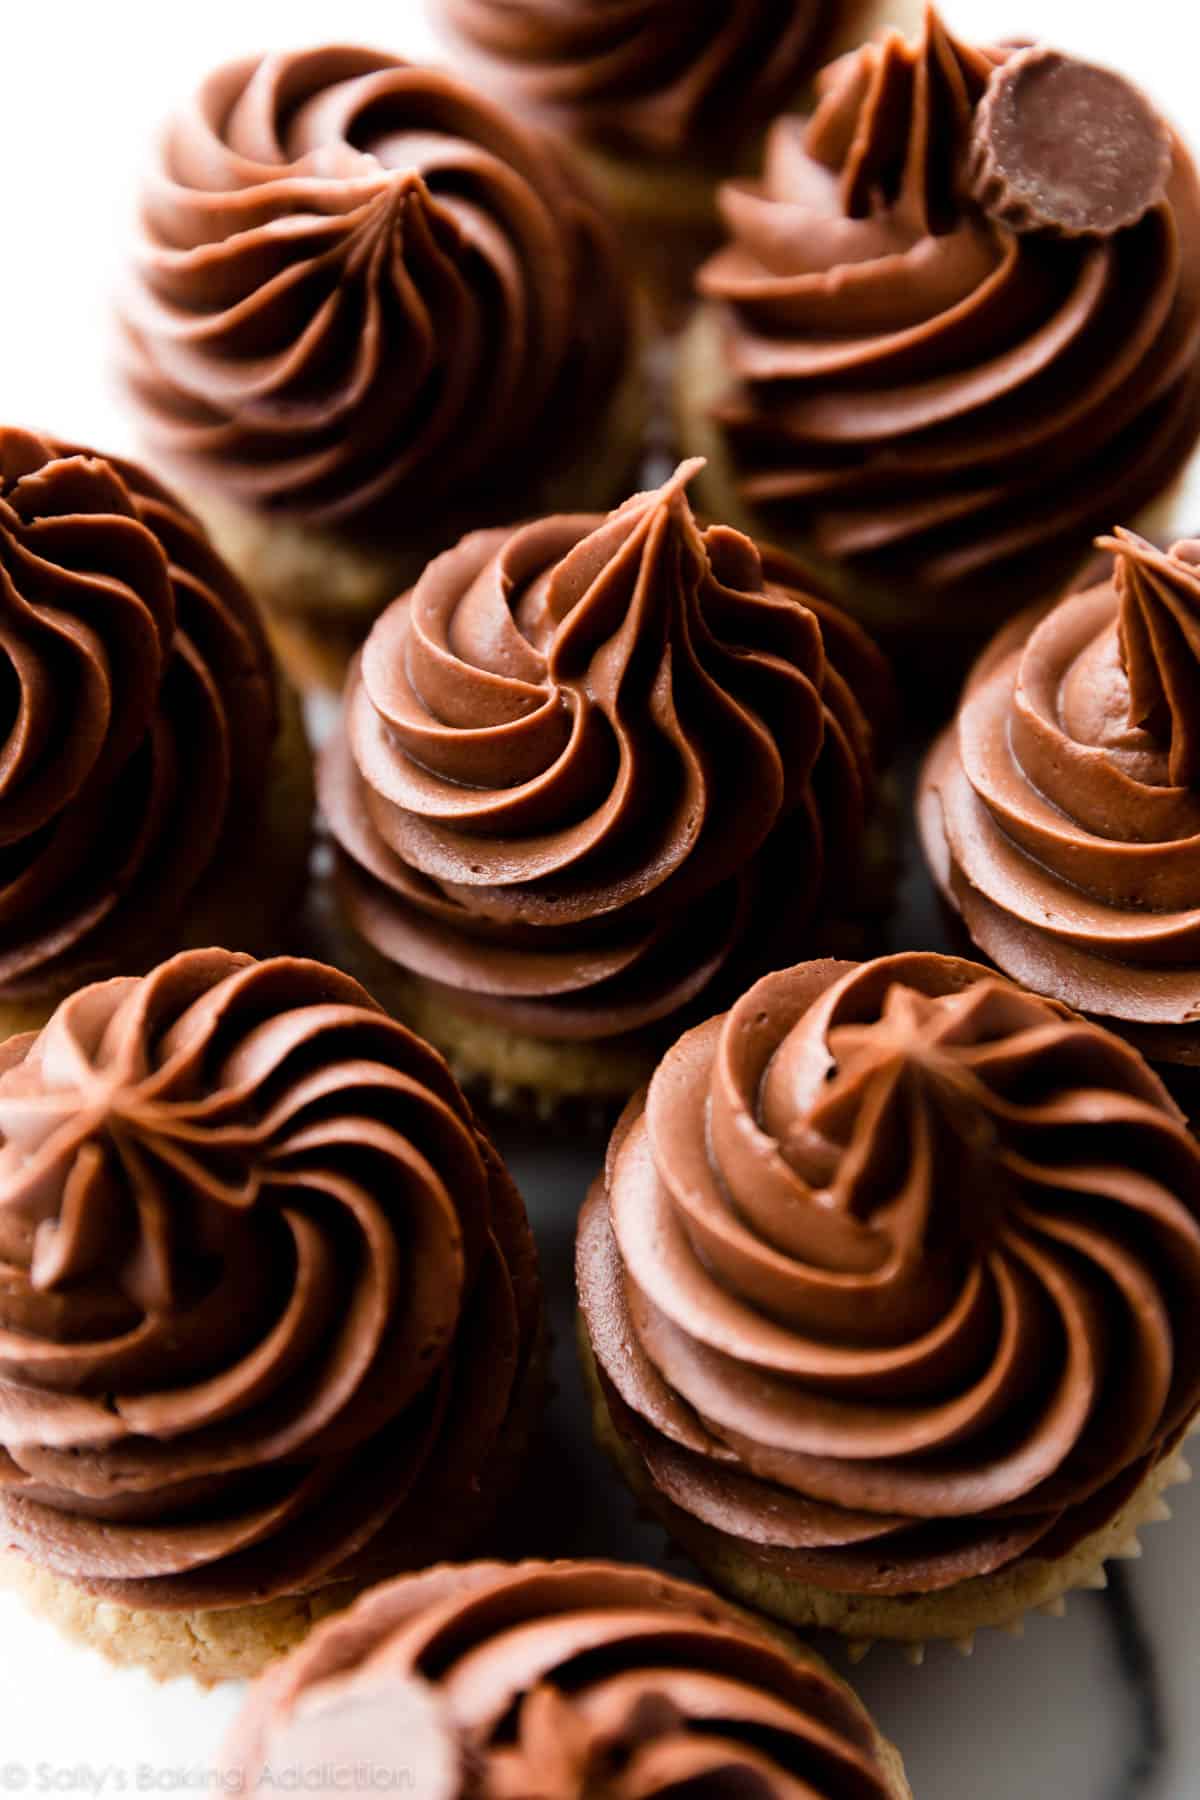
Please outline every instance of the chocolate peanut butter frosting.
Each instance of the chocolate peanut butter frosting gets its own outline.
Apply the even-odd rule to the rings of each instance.
[[[763,978],[731,1011],[684,1036],[625,1115],[581,1219],[577,1266],[582,1309],[615,1428],[680,1521],[732,1539],[743,1553],[810,1586],[880,1595],[923,1593],[1067,1550],[1114,1517],[1153,1464],[1171,1450],[1200,1404],[1200,1150],[1155,1074],[1125,1041],[965,960],[909,953],[864,964],[811,963]]]
[[[940,615],[946,630],[977,628],[1016,592],[1050,592],[1113,514],[1143,506],[1175,475],[1200,433],[1200,191],[1190,159],[1147,100],[1120,77],[1041,48],[980,50],[955,39],[931,9],[915,43],[892,33],[827,67],[811,118],[782,117],[772,129],[761,180],[726,184],[720,202],[730,241],[701,270],[700,291],[719,304],[731,385],[718,410],[746,502],[867,582],[886,585],[909,611],[956,598]]]
[[[122,978],[85,988],[64,1002],[41,1033],[10,1039],[0,1057],[0,1540],[52,1572],[124,1606],[190,1610],[255,1602],[443,1554],[476,1520],[530,1364],[540,1314],[535,1260],[519,1198],[438,1054],[384,1014],[350,978],[316,963],[209,951],[184,952],[141,979]]]
[[[421,1800],[467,1795],[499,1800],[647,1800],[685,1794],[755,1795],[769,1800],[894,1800],[903,1792],[894,1761],[856,1697],[809,1652],[788,1650],[703,1590],[638,1567],[606,1563],[533,1563],[442,1567],[381,1586],[317,1630],[303,1647],[259,1680],[233,1729],[224,1761],[249,1791],[269,1768],[419,1768]]]
[[[873,782],[873,731],[888,713],[889,687],[877,652],[837,611],[799,591],[795,569],[731,529],[697,525],[685,496],[691,463],[656,491],[636,496],[608,517],[558,516],[465,538],[379,619],[348,679],[344,727],[327,750],[318,778],[322,806],[340,853],[340,897],[355,929],[384,957],[519,1029],[550,1037],[610,1037],[637,1030],[680,1009],[733,970],[751,942],[762,958],[766,928],[801,940],[823,898],[853,872]]]
[[[168,128],[144,197],[135,280],[124,306],[127,377],[155,452],[242,503],[333,523],[356,522],[392,529],[475,481],[494,503],[558,461],[598,424],[625,366],[629,325],[626,288],[613,236],[548,137],[524,130],[455,77],[370,50],[333,46],[242,61],[216,71]]]
[[[1022,982],[1133,1034],[1155,1060],[1200,1062],[1200,542],[1186,540],[1163,552],[1126,529],[1099,544],[1111,554],[1111,573],[1097,584],[1061,600],[1035,625],[1025,616],[1003,631],[974,668],[956,722],[931,752],[921,786],[920,813],[927,857],[940,885],[981,950]]]
[[[760,128],[781,105],[793,100],[821,52],[838,0],[693,0],[686,6],[675,0],[441,0],[440,11],[460,38],[495,62],[522,98],[577,134],[641,153],[710,155]]]
[[[52,990],[76,971],[144,957],[147,942],[157,942],[217,859],[234,824],[253,816],[261,801],[276,724],[275,679],[268,649],[251,602],[190,513],[141,468],[27,432],[0,428],[0,867],[0,995]]]

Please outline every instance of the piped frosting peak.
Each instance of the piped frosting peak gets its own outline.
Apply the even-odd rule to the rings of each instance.
[[[897,982],[885,995],[877,1019],[833,1024],[828,1033],[829,1068],[825,1087],[812,1096],[803,1131],[840,1150],[826,1191],[831,1204],[846,1213],[870,1221],[881,1211],[904,1225],[904,1236],[977,1234],[995,1207],[945,1209],[935,1203],[936,1193],[981,1193],[996,1198],[1004,1137],[1014,1135],[1004,1102],[986,1078],[996,1033],[1006,1028],[1013,1035],[1014,997],[1006,983],[981,981],[961,992],[933,996]],[[763,1109],[770,1116],[774,1089],[787,1089],[788,1056],[785,1048],[768,1074]],[[779,1123],[797,1117],[784,1100]],[[1045,1028],[1049,1021],[1034,1015],[1028,1028]],[[986,1169],[982,1190],[977,1178]]]
[[[887,1800],[906,1788],[892,1777],[892,1758],[856,1697],[808,1652],[764,1634],[709,1593],[636,1566],[564,1561],[438,1568],[375,1588],[353,1607],[322,1624],[300,1649],[254,1686],[222,1758],[245,1791],[264,1782],[272,1768],[320,1763],[341,1772],[368,1764],[415,1767],[423,1800],[668,1800],[685,1793],[736,1795],[769,1800]]]
[[[812,918],[832,869],[853,864],[873,777],[870,712],[887,713],[888,690],[871,647],[831,608],[803,593],[801,572],[735,530],[696,522],[686,492],[701,463],[695,460],[607,516],[555,516],[463,539],[376,623],[349,682],[345,728],[322,762],[322,806],[344,854],[343,898],[359,930],[380,952],[540,1035],[619,1035],[645,1026],[698,996],[752,939],[751,912],[776,913],[768,864],[776,852],[791,857],[786,911],[798,930]]]
[[[148,434],[163,457],[245,504],[332,522],[368,520],[387,534],[470,483],[487,485],[489,503],[522,494],[607,410],[626,366],[629,301],[613,235],[550,138],[522,128],[456,77],[371,50],[333,45],[247,59],[216,70],[169,123],[147,185],[134,279],[123,301],[125,372]]]
[[[1200,1151],[1159,1080],[1129,1045],[1057,1005],[959,959],[912,953],[857,965],[814,962],[764,977],[728,1013],[684,1035],[661,1062],[645,1096],[628,1107],[581,1217],[576,1255],[580,1297],[613,1423],[655,1487],[678,1511],[807,1584],[877,1594],[923,1593],[1073,1545],[1117,1513],[1152,1463],[1171,1452],[1200,1400],[1200,1348],[1185,1323],[1200,1294]]]
[[[1198,1059],[1200,920],[1196,874],[1200,861],[1200,543],[1184,540],[1164,552],[1126,529],[1096,540],[1112,560],[1096,583],[1018,617],[996,637],[971,672],[955,723],[933,748],[921,783],[919,814],[931,868],[982,950],[1011,977],[1129,1032],[1155,1061],[1188,1062]]]
[[[933,9],[927,6],[920,34],[912,41],[895,29],[831,65],[820,78],[821,101],[807,128],[804,147],[815,160],[839,172],[841,205],[848,218],[862,218],[889,208],[915,231],[938,235],[951,229],[960,209],[957,184],[961,160],[970,138],[976,108],[995,64],[988,54],[956,40]]]
[[[185,951],[148,974],[84,986],[63,1003],[41,1033],[8,1039],[0,1064],[0,1531],[37,1565],[123,1605],[192,1611],[307,1591],[355,1571],[358,1556],[377,1556],[380,1533],[420,1563],[458,1547],[493,1504],[496,1462],[530,1373],[541,1309],[534,1257],[519,1199],[442,1060],[339,972],[312,962],[207,951]],[[474,1356],[487,1359],[487,1384],[477,1381]]]
[[[1181,543],[1164,553],[1133,532],[1119,527],[1112,537],[1097,539],[1097,547],[1114,554],[1113,580],[1119,604],[1118,627],[1122,663],[1129,686],[1129,722],[1167,746],[1169,782],[1179,787],[1200,786],[1200,543]]]
[[[728,240],[701,269],[697,285],[721,312],[696,328],[730,376],[712,416],[725,435],[745,501],[771,523],[860,578],[861,598],[895,629],[895,592],[904,591],[906,617],[969,636],[1067,579],[1094,534],[1122,509],[1140,507],[1161,491],[1195,442],[1200,414],[1200,192],[1188,155],[1154,106],[1122,76],[1043,49],[965,45],[930,8],[913,42],[892,31],[829,65],[813,115],[780,117],[769,131],[761,179],[726,181],[719,197]]]

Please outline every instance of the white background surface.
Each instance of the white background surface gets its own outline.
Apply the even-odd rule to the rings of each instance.
[[[137,171],[156,121],[213,63],[245,51],[336,36],[420,54],[430,45],[417,0],[248,0],[239,6],[227,0],[0,0],[0,417],[117,450],[132,444],[104,376],[109,293],[120,274]],[[1134,1567],[1133,1589],[1163,1670],[1169,1750],[1165,1777],[1154,1789],[1139,1788],[1126,1766],[1135,1737],[1134,1701],[1117,1677],[1110,1617],[1094,1594],[1076,1600],[1066,1621],[1035,1619],[1023,1644],[991,1633],[970,1663],[939,1649],[919,1673],[879,1652],[854,1677],[906,1754],[917,1800],[996,1800],[1018,1794],[1076,1800],[1154,1793],[1170,1800],[1200,1797],[1200,1734],[1195,1677],[1200,1665],[1200,1483],[1179,1491],[1176,1522],[1147,1533],[1145,1560]],[[110,1672],[97,1658],[70,1648],[6,1597],[0,1599],[0,1793],[221,1792],[216,1753],[237,1692],[201,1696],[185,1683],[156,1690],[143,1676]],[[1110,61],[1150,89],[1193,143],[1200,138],[1200,13],[1187,0],[945,0],[950,25],[975,38],[1035,34]],[[572,1201],[582,1194],[580,1161],[549,1154],[517,1161],[552,1269],[568,1264]],[[557,1402],[564,1453],[585,1462],[572,1389]],[[1176,507],[1181,526],[1200,525],[1200,481]],[[653,1553],[658,1541],[630,1534],[627,1554]]]
[[[5,420],[120,451],[134,445],[107,384],[104,350],[108,297],[121,277],[131,209],[146,145],[160,120],[212,66],[228,58],[271,47],[317,43],[332,38],[387,47],[417,57],[437,50],[420,0],[0,0],[0,169],[4,170],[0,222],[0,409]],[[1038,36],[1113,64],[1151,92],[1186,136],[1200,149],[1200,0],[943,0],[944,17],[968,39]],[[1200,519],[1199,479],[1189,525]]]

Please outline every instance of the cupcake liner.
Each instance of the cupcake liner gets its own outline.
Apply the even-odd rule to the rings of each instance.
[[[412,1564],[389,1552],[386,1545],[356,1566],[351,1575],[306,1593],[228,1608],[181,1610],[128,1607],[99,1596],[13,1550],[0,1554],[0,1584],[16,1592],[29,1608],[79,1645],[97,1652],[116,1667],[141,1667],[158,1683],[187,1676],[204,1689],[226,1680],[251,1678],[300,1643],[317,1622],[344,1608],[375,1582],[406,1571]],[[447,1546],[452,1552],[487,1547],[486,1538],[516,1491],[530,1441],[544,1413],[549,1381],[549,1343],[544,1322],[502,1437],[484,1471],[477,1493],[478,1511],[465,1522],[463,1544]],[[406,1537],[397,1546],[401,1552],[412,1550]]]
[[[1142,1555],[1138,1534],[1146,1525],[1171,1517],[1163,1490],[1191,1479],[1191,1471],[1179,1447],[1162,1456],[1114,1518],[1065,1555],[1045,1564],[1030,1556],[1010,1567],[935,1594],[914,1596],[902,1606],[892,1597],[858,1609],[885,1616],[890,1629],[855,1632],[846,1621],[863,1597],[787,1583],[794,1605],[802,1598],[809,1604],[803,1615],[786,1616],[754,1598],[764,1587],[760,1571],[736,1545],[687,1517],[657,1493],[634,1450],[622,1438],[611,1416],[582,1318],[577,1321],[580,1352],[596,1441],[631,1491],[637,1504],[664,1526],[672,1543],[717,1587],[749,1611],[792,1631],[831,1630],[843,1637],[851,1664],[859,1663],[877,1643],[893,1644],[912,1665],[920,1666],[930,1642],[946,1642],[963,1655],[971,1655],[979,1630],[996,1629],[1019,1635],[1030,1612],[1063,1616],[1069,1593],[1105,1587],[1104,1564],[1110,1560],[1134,1559]],[[961,1615],[938,1628],[937,1613],[957,1601]],[[1012,1606],[1006,1607],[1002,1596],[1015,1588]],[[906,1628],[905,1613],[915,1614],[911,1630]],[[980,1616],[970,1618],[972,1599]]]

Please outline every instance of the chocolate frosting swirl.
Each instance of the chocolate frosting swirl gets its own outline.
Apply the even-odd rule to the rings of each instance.
[[[124,305],[127,377],[155,452],[242,502],[331,522],[367,522],[391,530],[471,482],[485,484],[493,506],[557,462],[607,405],[627,359],[627,292],[613,236],[549,139],[519,127],[455,77],[369,50],[332,46],[238,62],[216,71],[169,126],[145,195],[135,283]]]
[[[757,130],[781,105],[793,99],[824,46],[834,0],[728,0],[698,0],[686,7],[673,0],[508,0],[441,0],[440,10],[459,37],[495,61],[522,98],[577,134],[643,153],[700,153],[706,157]]]
[[[1018,591],[1049,591],[1115,511],[1144,505],[1177,471],[1200,431],[1200,193],[1192,163],[1176,140],[1165,192],[1130,226],[1082,236],[1041,229],[1027,206],[1015,231],[971,191],[965,175],[978,117],[1009,51],[976,49],[954,39],[931,9],[915,43],[893,33],[830,65],[819,78],[820,103],[810,119],[783,118],[772,128],[762,180],[726,184],[720,203],[731,240],[701,270],[700,290],[721,305],[731,389],[716,413],[734,453],[744,499],[868,582],[907,591],[906,607],[961,598],[938,617],[947,630],[974,630]],[[1023,192],[1037,188],[1037,140],[1021,140]],[[1149,103],[1129,89],[1138,155]],[[1087,68],[1057,58],[1054,73],[1066,86]],[[1044,185],[1064,176],[1059,145]],[[1110,136],[1123,115],[1109,107]]]
[[[1110,576],[1060,601],[1036,625],[1028,614],[1003,631],[974,668],[955,724],[934,747],[922,779],[920,810],[927,857],[940,884],[985,954],[1020,981],[1139,1036],[1154,1059],[1200,1060],[1200,542],[1183,540],[1166,553],[1122,529],[1099,545],[1113,554]]]
[[[527,1372],[540,1314],[535,1260],[519,1199],[441,1059],[338,971],[287,957],[261,962],[218,950],[183,953],[143,978],[97,983],[66,1000],[41,1033],[11,1039],[0,1054],[0,1506],[6,1543],[92,1592],[138,1608],[223,1607],[306,1591],[374,1568],[416,1565],[461,1540],[489,1496],[490,1466]]]
[[[475,534],[431,564],[419,583],[378,621],[349,679],[344,728],[326,752],[318,779],[323,810],[340,850],[342,900],[356,929],[383,955],[518,1027],[553,1037],[617,1036],[662,1018],[705,991],[766,918],[802,934],[831,879],[853,868],[872,785],[872,726],[888,712],[887,680],[874,648],[835,611],[797,591],[795,570],[734,531],[695,523],[684,490],[698,464],[685,464],[660,490],[636,496],[607,518],[554,516],[518,528]]]
[[[859,1700],[810,1652],[788,1649],[704,1591],[641,1568],[607,1563],[531,1563],[442,1567],[380,1587],[319,1628],[302,1648],[258,1681],[232,1732],[223,1763],[250,1791],[268,1767],[412,1766],[414,1749],[431,1785],[416,1784],[421,1796],[484,1794],[497,1800],[647,1800],[693,1792],[758,1795],[766,1800],[893,1800],[908,1790]]]
[[[616,1426],[673,1508],[817,1586],[879,1594],[927,1592],[1005,1567],[1023,1555],[1051,1556],[1113,1517],[1150,1465],[1173,1445],[1200,1403],[1200,1344],[1191,1325],[1200,1299],[1200,1151],[1154,1073],[1124,1041],[967,961],[911,953],[860,965],[812,963],[762,979],[731,1012],[684,1036],[628,1111],[582,1217],[577,1256],[581,1304]]]
[[[64,985],[71,974],[145,956],[146,942],[159,942],[221,852],[230,830],[260,805],[276,723],[275,680],[269,653],[251,601],[190,514],[141,468],[19,430],[0,428],[0,992],[13,996]]]

